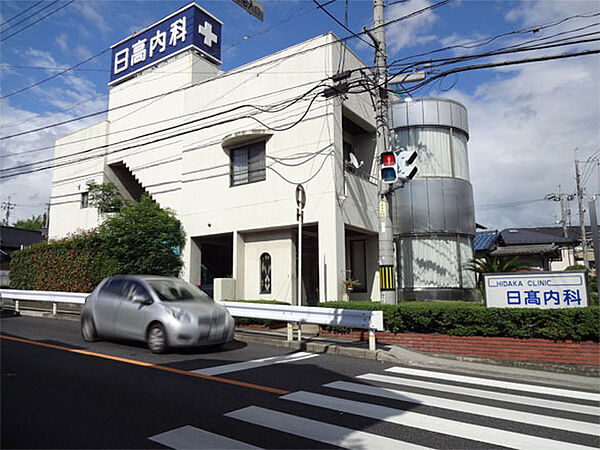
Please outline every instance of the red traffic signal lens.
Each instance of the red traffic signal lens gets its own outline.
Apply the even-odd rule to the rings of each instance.
[[[396,163],[396,159],[394,153],[392,152],[385,152],[381,154],[382,165],[387,166],[393,165]]]

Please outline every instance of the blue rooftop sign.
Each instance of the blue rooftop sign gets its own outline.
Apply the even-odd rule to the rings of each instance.
[[[192,3],[140,32],[112,46],[112,55],[110,85],[164,59],[191,47],[196,48],[209,60],[216,64],[220,64],[221,50],[221,31],[223,23],[197,5]]]

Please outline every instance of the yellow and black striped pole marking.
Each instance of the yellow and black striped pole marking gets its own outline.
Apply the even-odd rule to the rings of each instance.
[[[379,265],[380,277],[380,290],[384,291],[395,290],[395,282],[394,265]]]

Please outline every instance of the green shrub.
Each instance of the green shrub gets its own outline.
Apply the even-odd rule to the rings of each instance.
[[[78,292],[90,292],[104,277],[116,274],[103,261],[103,255],[99,250],[101,242],[98,232],[94,230],[71,235],[59,240],[38,243],[29,248],[11,253],[11,268],[10,287],[15,289]]]
[[[553,340],[600,341],[600,307],[596,306],[568,309],[531,309],[487,308],[479,303],[459,302],[406,302],[395,305],[383,305],[377,302],[327,302],[317,305],[323,307],[368,310],[383,310],[384,328],[389,332],[435,333],[459,336],[487,336],[525,338],[541,338]]]
[[[181,228],[181,224],[172,211],[162,208],[148,197],[144,195],[139,202],[129,202],[121,207],[119,211],[107,219],[98,229],[76,233],[65,238],[36,244],[32,247],[11,253],[11,264],[10,285],[12,289],[81,292],[90,292],[104,278],[118,274],[143,274],[175,276],[179,274],[183,263],[179,253],[185,242],[185,234]]]

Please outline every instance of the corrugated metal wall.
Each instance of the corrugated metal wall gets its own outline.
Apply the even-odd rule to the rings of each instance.
[[[474,300],[475,275],[464,269],[464,265],[473,258],[472,241],[475,234],[475,222],[472,187],[469,178],[467,142],[468,138],[468,123],[466,107],[454,101],[436,98],[426,98],[393,104],[392,111],[393,144],[396,149],[401,147],[418,152],[417,164],[419,171],[416,177],[403,188],[395,189],[392,200],[392,210],[398,261],[399,298],[405,300]]]

